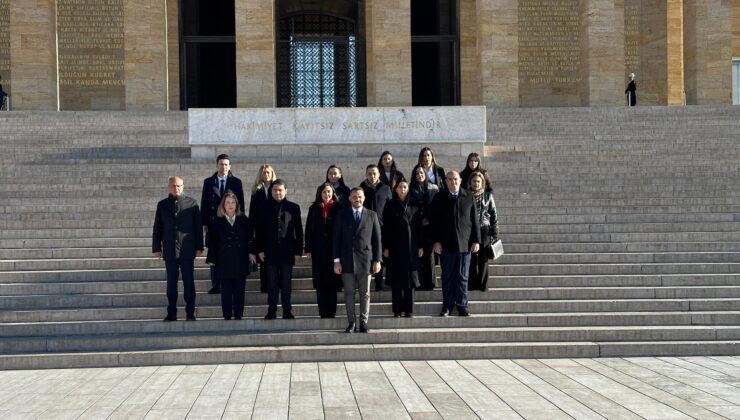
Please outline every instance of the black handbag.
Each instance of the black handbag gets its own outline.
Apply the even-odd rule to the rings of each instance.
[[[495,260],[499,258],[504,255],[503,245],[501,240],[496,240],[489,245],[486,249],[487,255],[490,260]]]

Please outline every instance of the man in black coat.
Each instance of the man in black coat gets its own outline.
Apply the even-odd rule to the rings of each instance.
[[[303,242],[303,232],[300,207],[296,204],[286,199],[287,187],[284,181],[278,179],[272,182],[271,191],[271,198],[262,210],[260,223],[257,227],[257,247],[261,261],[265,261],[268,281],[268,311],[264,319],[276,319],[278,293],[280,293],[284,319],[294,319],[291,308],[291,282],[293,265],[298,262],[302,254]]]
[[[169,196],[158,203],[155,216],[152,239],[152,252],[156,258],[164,259],[166,270],[168,306],[165,321],[177,321],[177,286],[179,273],[182,273],[187,320],[195,321],[194,259],[202,255],[203,249],[203,242],[201,220],[198,204],[194,199],[183,195],[184,187],[183,179],[177,176],[169,177],[168,187]]]
[[[235,194],[241,209],[245,208],[242,182],[236,177],[232,175],[231,170],[230,159],[227,154],[220,154],[217,158],[217,171],[212,176],[205,179],[203,183],[200,205],[201,211],[201,221],[206,242],[205,246],[210,248],[211,237],[208,233],[209,229],[212,228],[216,220],[218,207],[225,193],[230,192]],[[208,293],[211,294],[216,294],[220,292],[220,286],[216,272],[217,267],[211,266],[210,271],[210,275],[212,287]]]
[[[378,166],[370,164],[366,168],[366,179],[360,185],[364,193],[365,198],[364,203],[364,207],[374,211],[379,219],[382,227],[382,218],[385,206],[393,197],[392,192],[389,186],[381,182],[380,177],[380,170]],[[375,291],[382,291],[384,284],[382,271],[378,271],[374,276],[375,282]]]
[[[461,179],[459,173],[455,171],[449,171],[446,177],[446,183],[448,190],[436,194],[430,207],[431,217],[431,233],[434,244],[434,252],[440,255],[440,263],[442,270],[443,305],[440,316],[448,316],[456,306],[459,316],[469,316],[467,293],[467,288],[471,253],[479,252],[480,236],[479,224],[472,195],[465,190],[461,189]]]
[[[375,212],[362,206],[365,198],[362,188],[352,188],[349,199],[351,206],[340,210],[334,228],[333,248],[334,260],[334,272],[341,275],[343,281],[346,310],[349,324],[344,332],[350,333],[354,332],[356,327],[355,306],[355,288],[359,288],[360,304],[360,324],[359,331],[364,333],[369,332],[368,323],[370,304],[370,296],[369,291],[371,275],[379,272],[381,267],[381,235],[379,218]]]

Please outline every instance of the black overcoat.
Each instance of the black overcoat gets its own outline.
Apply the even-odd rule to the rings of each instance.
[[[216,220],[218,208],[220,204],[222,197],[220,193],[220,187],[218,183],[217,171],[210,177],[204,179],[203,184],[200,206],[201,214],[201,225],[210,227]],[[234,176],[229,172],[226,179],[225,188],[226,192],[231,192],[235,194],[242,212],[246,212],[245,205],[244,196],[242,183],[240,179]]]
[[[195,199],[182,195],[177,201],[172,195],[158,202],[153,226],[152,243],[152,252],[162,252],[163,259],[172,260],[181,258],[194,259],[196,250],[203,250],[203,238],[200,211]]]
[[[464,189],[460,189],[457,200],[447,191],[443,191],[435,195],[430,208],[431,216],[431,234],[433,243],[441,243],[443,252],[468,252],[472,243],[480,243],[480,231],[479,222],[472,195]]]
[[[321,204],[317,203],[312,204],[309,208],[306,223],[304,239],[305,239],[304,252],[311,253],[312,265],[314,272],[320,269],[332,269],[333,265],[333,232],[334,226],[338,212],[343,207],[339,202],[335,202],[329,212],[327,218],[323,218]],[[316,288],[316,279],[314,276],[314,288]]]
[[[211,246],[208,251],[206,262],[216,264],[217,268],[216,272],[219,279],[235,279],[244,280],[250,272],[249,254],[253,252],[253,228],[248,218],[242,214],[236,217],[233,227],[225,217],[220,217],[213,223],[209,232],[211,236]]]
[[[389,186],[379,181],[376,185],[372,186],[366,181],[363,181],[360,186],[363,190],[365,196],[364,207],[373,211],[377,214],[377,215],[382,225],[382,216],[386,203],[392,199],[392,193]]]
[[[392,283],[401,282],[400,287],[420,287],[418,275],[419,265],[418,249],[422,247],[422,212],[417,203],[408,197],[402,202],[397,196],[385,206],[382,230],[382,237],[383,249],[389,250],[388,267],[390,274],[388,278]]]
[[[279,202],[271,198],[266,203],[261,212],[261,219],[256,230],[257,253],[264,252],[266,264],[294,264],[294,257],[303,255],[303,230],[300,207],[296,204],[285,199]]]

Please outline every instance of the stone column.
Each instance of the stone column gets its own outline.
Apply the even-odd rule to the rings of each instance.
[[[412,102],[410,17],[410,0],[370,0],[366,3],[367,83],[367,106],[410,106]]]
[[[39,0],[30,3],[24,0],[10,0],[9,8],[10,22],[10,48],[12,80],[13,85],[12,108],[16,110],[58,110],[57,92],[55,9],[53,0]]]
[[[476,0],[460,0],[459,7],[459,27],[460,49],[460,87],[461,105],[482,105],[481,84],[481,73],[480,58],[478,38],[478,28],[477,5]]]
[[[683,53],[684,49],[683,40],[683,0],[667,0],[667,62],[667,105],[683,105],[684,101],[683,95],[684,89],[684,70]]]
[[[163,1],[151,0],[125,0],[124,5],[125,54],[125,97],[127,110],[166,110],[168,101],[167,88],[167,21],[165,5]]]
[[[180,110],[180,67],[179,44],[179,0],[166,0],[167,14],[167,29],[168,69],[168,110]]]
[[[689,105],[731,104],[731,59],[732,55],[731,16],[732,8],[730,2],[723,0],[684,0],[684,37],[686,100]]]
[[[587,106],[619,106],[625,104],[624,93],[625,78],[624,39],[624,0],[581,0],[581,10],[583,18],[582,55],[583,88],[582,93],[582,105]]]
[[[732,29],[732,53],[733,57],[740,57],[740,0],[732,0],[732,21],[731,25]]]
[[[276,103],[275,30],[274,0],[235,0],[235,7],[237,103],[237,107],[253,108],[266,107],[275,107]]]
[[[482,104],[491,107],[516,107],[520,105],[519,88],[519,41],[518,0],[477,0],[478,36],[481,76],[480,76]]]

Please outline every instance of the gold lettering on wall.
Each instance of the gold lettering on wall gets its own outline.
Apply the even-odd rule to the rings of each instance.
[[[125,105],[124,68],[124,11],[123,0],[57,0],[57,24],[58,30],[60,98],[62,109],[123,109]]]
[[[581,63],[581,34],[580,21],[581,17],[579,0],[519,0],[518,11],[519,46],[519,72],[521,104],[525,106],[538,103],[542,105],[577,105],[576,101],[580,101]]]
[[[0,82],[3,86],[3,90],[10,94],[10,82],[11,78],[10,69],[10,52],[9,9],[9,0],[0,0],[0,76],[2,76],[2,80]]]
[[[641,12],[641,0],[629,0],[625,4],[625,63],[627,72],[634,72],[639,73],[640,57],[639,51],[640,41],[640,34],[639,27]]]

